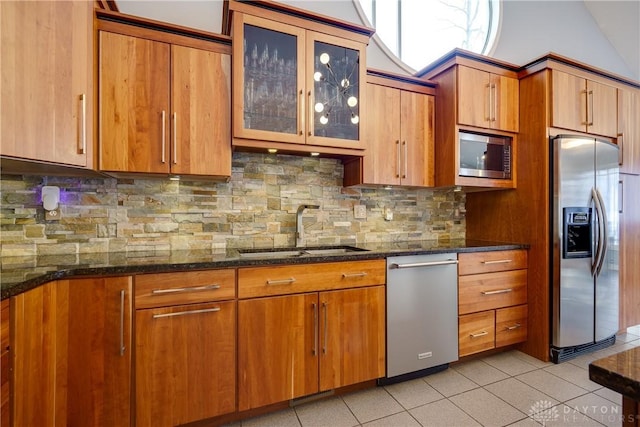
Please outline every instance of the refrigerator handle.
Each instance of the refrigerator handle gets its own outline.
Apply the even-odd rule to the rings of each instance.
[[[602,230],[600,210],[600,206],[597,193],[595,188],[592,188],[591,195],[591,201],[593,204],[595,213],[592,222],[592,230],[597,224],[597,229],[594,235],[595,243],[595,247],[594,254],[592,260],[591,273],[594,278],[597,274],[598,267],[601,256],[602,248]]]
[[[600,229],[602,234],[601,239],[601,252],[596,273],[599,276],[603,267],[608,249],[608,241],[607,237],[609,233],[608,226],[607,216],[604,201],[600,192],[596,188],[595,192],[598,198],[598,202],[600,207],[598,215],[599,215],[599,221]]]

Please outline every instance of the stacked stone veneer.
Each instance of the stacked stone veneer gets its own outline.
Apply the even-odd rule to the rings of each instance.
[[[125,179],[103,178],[99,179],[2,175],[0,182],[1,205],[0,256],[11,256],[106,252],[200,249],[215,250],[231,247],[275,247],[295,244],[295,215],[298,204],[320,204],[320,210],[305,210],[303,218],[307,245],[350,244],[415,240],[440,240],[465,238],[464,208],[465,194],[452,189],[376,188],[342,188],[343,167],[339,160],[329,159],[234,152],[232,178],[226,183],[186,180],[172,181],[165,178]],[[42,185],[55,185],[61,188],[61,220],[46,222],[40,198]],[[366,205],[366,219],[354,219],[354,205]],[[385,207],[392,209],[394,219],[385,222],[382,214]]]

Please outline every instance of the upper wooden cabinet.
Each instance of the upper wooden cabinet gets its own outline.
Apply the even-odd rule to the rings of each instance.
[[[633,88],[626,88],[624,89],[618,89],[618,132],[617,139],[620,152],[620,173],[640,174],[640,90]]]
[[[0,57],[2,81],[1,90],[0,155],[20,159],[41,161],[87,168],[93,168],[93,60],[93,2],[78,0],[74,1],[6,1],[0,2],[0,14],[2,21],[0,28],[1,49]]]
[[[52,282],[13,297],[11,301],[11,355],[13,368],[11,378],[13,394],[12,411],[13,426],[67,425],[72,426],[130,426],[132,350],[131,352],[132,277],[123,277],[72,279]]]
[[[127,35],[127,25],[100,21],[103,31],[99,31],[99,130],[100,150],[99,169],[106,172],[121,173],[133,172],[153,174],[194,175],[204,177],[229,177],[231,172],[231,156],[230,47],[216,43],[198,40],[191,47],[190,40],[181,45],[185,38],[169,39],[163,34]]]
[[[296,16],[296,9],[288,9],[288,15],[245,3],[232,1],[228,5],[233,12],[232,27],[234,72],[237,77],[233,83],[233,127],[234,145],[242,147],[273,147],[294,151],[346,153],[350,150],[363,150],[361,128],[366,120],[362,113],[366,104],[366,93],[362,90],[365,77],[365,51],[368,35],[357,34],[351,35],[349,30],[320,23],[323,18],[311,20]]]
[[[492,73],[465,66],[458,66],[457,71],[458,95],[458,123],[481,128],[496,129],[511,132],[518,132],[519,122],[518,105],[519,91],[518,78],[510,77]]]
[[[345,161],[345,174],[344,185],[373,184],[430,187],[434,186],[434,103],[435,85],[414,79],[395,77],[389,74],[375,71],[375,75],[368,75],[365,87],[367,103],[362,110],[368,119],[363,129],[363,138],[366,148],[365,157],[353,161]]]
[[[516,66],[460,49],[455,49],[415,75],[437,83],[435,109],[435,187],[463,186],[473,190],[500,188],[515,188],[517,181],[517,133],[519,129],[519,83]]]
[[[557,70],[552,70],[551,76],[552,84],[551,95],[552,99],[551,108],[551,126],[604,136],[617,137],[617,88]]]

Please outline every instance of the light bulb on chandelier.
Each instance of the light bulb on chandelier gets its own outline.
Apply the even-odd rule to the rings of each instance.
[[[351,120],[352,123],[354,124],[358,124],[359,122],[359,116],[355,114],[352,113]]]
[[[320,62],[325,65],[326,65],[329,63],[330,59],[330,57],[328,53],[322,53],[320,56]]]
[[[328,117],[326,115],[322,115],[324,116],[321,116],[319,120],[321,124],[326,125],[328,122]]]
[[[319,113],[323,111],[324,111],[324,104],[320,102],[317,102],[314,107],[315,111]]]
[[[321,72],[318,71],[314,73],[314,79],[316,82],[320,82],[320,81],[324,80],[324,77]]]

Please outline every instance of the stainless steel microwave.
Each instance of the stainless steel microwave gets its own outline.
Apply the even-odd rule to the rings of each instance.
[[[511,179],[512,159],[511,155],[512,143],[512,138],[507,136],[495,135],[489,135],[467,132],[459,132],[459,175],[471,177],[506,179]]]

